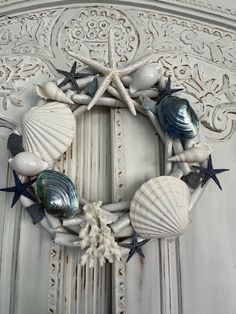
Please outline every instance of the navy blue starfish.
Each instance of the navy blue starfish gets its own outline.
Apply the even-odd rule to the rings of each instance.
[[[184,90],[181,88],[171,88],[171,79],[169,75],[166,83],[166,86],[163,88],[159,87],[161,86],[156,85],[152,86],[159,91],[160,91],[160,96],[158,96],[158,102],[163,98],[168,95],[171,95],[175,93]]]
[[[126,262],[128,262],[135,253],[138,253],[141,257],[145,257],[141,248],[141,247],[149,241],[151,240],[149,239],[143,240],[139,242],[138,243],[137,235],[135,232],[132,238],[132,243],[128,244],[120,244],[121,247],[128,248],[130,249],[130,251],[127,258]]]
[[[208,161],[208,163],[207,168],[206,168],[199,166],[192,166],[192,167],[201,171],[204,175],[204,176],[201,183],[201,187],[202,187],[206,184],[208,180],[213,179],[214,181],[220,189],[221,191],[222,189],[222,188],[218,179],[216,175],[226,171],[229,171],[229,169],[214,169],[212,163],[212,158],[210,154]]]
[[[77,90],[79,89],[78,83],[77,83],[76,79],[88,76],[88,74],[86,73],[76,73],[76,70],[77,62],[74,62],[72,67],[70,71],[70,72],[58,69],[56,69],[59,73],[65,76],[66,76],[64,80],[58,85],[59,88],[65,85],[70,82],[71,82],[72,86]]]
[[[11,207],[13,207],[21,196],[22,195],[34,201],[37,201],[37,199],[27,191],[28,188],[32,186],[32,185],[36,180],[36,178],[25,183],[22,183],[17,174],[13,169],[14,178],[15,182],[15,186],[6,188],[1,188],[0,191],[10,192],[14,192],[14,196],[12,202]]]

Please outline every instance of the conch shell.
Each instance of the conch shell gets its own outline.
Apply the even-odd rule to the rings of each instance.
[[[169,161],[178,162],[202,162],[206,160],[212,152],[213,151],[210,145],[206,143],[201,142],[201,143],[196,144],[191,148],[182,152],[182,153],[176,155],[168,159]]]
[[[36,91],[39,96],[44,99],[47,100],[49,99],[68,104],[74,104],[72,100],[59,88],[57,86],[54,82],[46,82],[45,84],[41,85],[36,85]]]

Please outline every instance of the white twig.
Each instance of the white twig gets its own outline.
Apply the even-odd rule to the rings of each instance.
[[[173,140],[166,134],[168,133],[165,133],[165,175],[169,175],[171,173],[172,169],[172,163],[169,161],[168,160],[172,155]]]
[[[180,141],[181,140],[175,139],[173,141],[173,147],[175,154],[178,154],[184,151],[183,147]],[[186,175],[190,173],[190,167],[188,163],[186,162],[179,162],[179,166],[183,172],[183,175]]]
[[[161,139],[162,139],[163,143],[165,143],[165,135],[163,131],[161,126],[160,126],[159,122],[154,114],[155,113],[153,113],[149,110],[146,111],[149,118],[157,132]]]
[[[74,242],[79,241],[79,237],[75,235],[62,233],[58,232],[56,232],[54,240],[55,243],[61,245],[75,247]]]
[[[120,217],[117,221],[110,225],[110,227],[113,231],[115,235],[121,231],[125,228],[129,226],[130,224],[130,218],[128,213]]]
[[[132,201],[124,201],[120,202],[114,203],[103,205],[100,207],[108,211],[112,212],[121,211],[125,211],[129,210],[131,202]]]

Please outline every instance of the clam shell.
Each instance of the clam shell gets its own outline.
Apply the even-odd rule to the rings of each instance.
[[[182,234],[189,223],[189,211],[191,195],[188,187],[184,182],[177,178],[169,176],[161,176],[152,179],[145,183],[137,190],[131,203],[130,214],[131,223],[135,230],[141,237],[146,239],[159,238],[172,238]]]
[[[9,161],[10,164],[13,169],[20,174],[26,176],[34,176],[38,174],[40,172],[48,168],[48,163],[42,160],[37,156],[34,154],[30,152],[22,152],[17,154],[14,158],[10,158]]]
[[[205,143],[199,143],[197,144],[196,144],[191,148],[187,150],[168,159],[169,161],[180,162],[202,162],[206,160],[212,152],[213,151],[209,144]]]
[[[162,76],[162,69],[159,65],[155,64],[145,64],[135,71],[133,78],[130,85],[130,93],[133,94],[138,91],[141,90],[146,90],[151,88]]]
[[[165,96],[160,102],[157,107],[157,111],[160,123],[162,127],[167,133],[170,137],[177,138],[183,140],[195,138],[198,133],[199,129],[199,122],[198,118],[196,114],[190,105],[188,100],[173,96]]]
[[[69,147],[74,137],[76,125],[76,122],[72,112],[66,105],[58,102],[51,102],[47,104],[39,107],[34,107],[25,113],[21,125],[21,129],[23,141],[23,146],[25,151],[32,152],[45,161],[51,161],[61,156]]]
[[[46,100],[50,99],[51,100],[55,100],[63,103],[70,104],[74,104],[72,100],[59,88],[57,86],[54,82],[48,82],[42,85],[36,85],[36,91],[38,95],[42,98]]]
[[[59,172],[52,170],[46,170],[40,173],[35,184],[35,190],[38,197],[44,206],[47,212],[55,217],[60,218],[70,218],[76,215],[79,207],[77,191],[74,185],[68,177]]]

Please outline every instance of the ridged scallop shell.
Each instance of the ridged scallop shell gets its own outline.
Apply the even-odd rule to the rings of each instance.
[[[130,214],[131,223],[138,235],[145,239],[162,238],[172,238],[182,234],[189,223],[189,211],[191,195],[188,187],[184,182],[177,178],[169,176],[161,176],[152,179],[145,183],[137,190],[131,203]]]
[[[24,151],[32,152],[45,161],[49,161],[54,160],[61,156],[69,147],[74,137],[76,125],[76,122],[72,112],[66,105],[58,102],[51,102],[47,104],[39,107],[34,107],[25,113],[22,121],[21,128]]]
[[[169,161],[180,162],[202,162],[206,160],[212,152],[213,151],[209,144],[205,143],[199,143],[197,144],[196,144],[191,148],[182,152],[182,153],[176,155],[168,159]]]
[[[145,90],[151,88],[162,76],[162,70],[160,66],[156,64],[146,64],[138,68],[134,74],[133,78],[130,85],[130,93],[133,94],[138,91],[141,90]]]
[[[159,120],[162,127],[167,133],[170,137],[177,138],[183,140],[195,138],[198,133],[199,129],[199,122],[198,118],[196,114],[190,105],[187,99],[183,99],[178,97],[172,96],[165,96],[160,102],[157,106],[157,111]]]
[[[40,173],[35,184],[35,190],[38,197],[44,206],[46,211],[50,214],[58,218],[70,218],[76,215],[79,207],[77,191],[74,185],[70,179],[62,173],[52,170],[45,170]]]
[[[66,95],[54,82],[46,82],[45,84],[36,86],[36,91],[39,96],[44,99],[47,100],[49,99],[68,104],[74,104],[72,100],[67,96]]]
[[[34,176],[38,174],[40,172],[48,168],[49,164],[46,162],[42,160],[37,156],[34,154],[30,152],[22,152],[17,154],[14,158],[9,158],[9,163],[13,169],[17,172],[22,175],[29,176]]]

